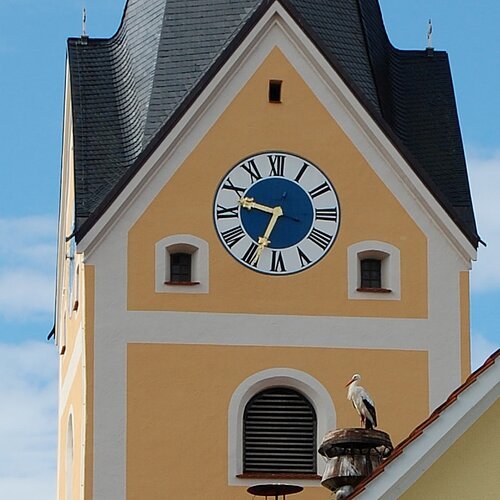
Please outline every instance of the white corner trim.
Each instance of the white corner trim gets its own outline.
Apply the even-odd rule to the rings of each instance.
[[[387,466],[381,474],[372,480],[356,498],[369,500],[374,498],[388,500],[398,498],[414,484],[453,444],[460,437],[497,401],[500,395],[500,358],[497,358],[495,364],[490,367],[447,408],[439,415],[438,419],[427,427],[422,434],[404,448],[403,453]]]
[[[356,243],[348,247],[348,298],[358,300],[400,300],[401,296],[401,288],[400,251],[397,247],[385,242],[372,240]],[[379,293],[361,292],[357,291],[360,284],[360,256],[364,256],[369,257],[370,253],[376,256],[382,257],[382,287],[391,290],[390,293]]]
[[[317,379],[306,373],[292,368],[272,368],[255,373],[242,382],[233,393],[228,408],[228,485],[248,486],[255,484],[255,480],[238,478],[235,476],[243,472],[243,416],[246,405],[253,396],[262,390],[275,386],[289,387],[298,390],[307,397],[315,409],[317,420],[317,448],[321,444],[321,440],[327,431],[336,428],[336,411],[330,395],[323,385]],[[302,484],[306,483],[310,486],[319,486],[319,482],[315,480],[305,480],[295,481],[286,479],[292,484]],[[317,472],[321,475],[324,469],[324,463],[318,453],[317,462]]]
[[[209,289],[209,246],[206,241],[195,236],[187,234],[179,234],[165,237],[155,244],[155,291],[158,293],[188,293],[195,294],[208,293]],[[170,274],[170,253],[169,249],[174,249],[177,251],[186,251],[192,255],[192,281],[200,283],[192,286],[186,286],[178,285],[172,286],[165,283]]]
[[[81,325],[76,337],[69,364],[63,383],[59,391],[59,416],[61,416],[63,412],[69,396],[78,368],[81,358],[82,360],[83,346],[83,331]]]

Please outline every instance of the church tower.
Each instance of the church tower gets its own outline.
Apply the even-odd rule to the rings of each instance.
[[[128,0],[118,32],[111,39],[71,38],[68,44],[57,276],[56,341],[60,354],[58,498],[64,500],[246,499],[248,486],[266,481],[304,485],[303,500],[326,498],[319,481],[324,466],[316,448],[327,429],[358,425],[358,418],[347,400],[344,385],[358,371],[377,402],[379,422],[397,444],[469,374],[469,272],[478,241],[447,53],[430,49],[406,51],[395,49],[388,40],[377,0]]]

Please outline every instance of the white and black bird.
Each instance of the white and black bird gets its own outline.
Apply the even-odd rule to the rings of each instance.
[[[354,374],[351,379],[345,387],[349,387],[346,398],[350,400],[360,416],[361,420],[361,425],[366,429],[374,429],[377,425],[377,420],[375,406],[373,400],[367,391],[362,387],[357,384],[362,377],[358,374]]]

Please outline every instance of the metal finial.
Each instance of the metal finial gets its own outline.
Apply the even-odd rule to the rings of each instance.
[[[432,45],[432,31],[433,33],[432,21],[430,18],[428,23],[427,40],[427,48],[429,49],[433,48]]]
[[[82,18],[82,37],[86,37],[87,35],[86,25],[87,19],[87,12],[85,7],[83,7]]]

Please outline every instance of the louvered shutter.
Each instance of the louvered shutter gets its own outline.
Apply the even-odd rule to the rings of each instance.
[[[245,472],[316,473],[316,415],[314,409],[307,399],[297,391],[287,388],[272,388],[260,392],[250,400],[245,409],[243,426],[244,454],[243,459]]]

